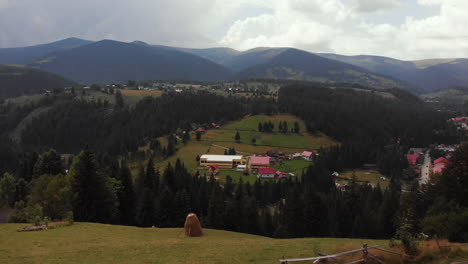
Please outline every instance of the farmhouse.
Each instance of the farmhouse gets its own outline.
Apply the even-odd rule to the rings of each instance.
[[[310,161],[312,160],[313,156],[314,153],[310,151],[303,151],[301,155],[303,159]]]
[[[258,178],[275,178],[275,173],[276,175],[275,169],[271,168],[259,168],[258,171]]]
[[[239,155],[205,155],[207,154],[200,156],[200,166],[211,167],[209,166],[216,165],[220,168],[234,168],[238,165],[242,164],[243,162],[243,156]]]
[[[270,166],[270,157],[252,156],[249,158],[249,162],[248,165],[249,169],[256,169],[268,167]]]
[[[420,154],[408,154],[406,155],[408,162],[408,164],[411,165],[416,165],[417,163],[417,161],[420,156]]]

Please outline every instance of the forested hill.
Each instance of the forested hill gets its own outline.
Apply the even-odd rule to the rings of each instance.
[[[65,87],[73,86],[77,84],[72,81],[55,74],[32,68],[13,66],[8,66],[0,65],[0,98],[14,97],[25,94],[30,94],[44,92],[47,90],[62,89]]]
[[[285,79],[286,80],[298,80],[322,82],[342,82],[355,83],[381,89],[399,87],[399,88],[408,87],[402,82],[392,78],[373,73],[363,68],[342,62],[321,57],[311,53],[295,49],[287,49],[263,63],[253,66],[242,71],[235,76],[239,79],[252,78]]]
[[[48,54],[59,51],[64,50],[71,49],[92,43],[92,41],[85,40],[76,38],[69,38],[50,43],[32,46],[27,47],[9,48],[0,48],[0,64],[26,64],[34,61],[39,59]]]
[[[61,51],[49,54],[38,61],[32,62],[29,65],[53,72],[82,83],[125,82],[129,80],[198,80],[209,81],[226,80],[230,75],[230,70],[220,65],[200,57],[173,49],[155,46],[151,46],[136,42],[134,43],[127,43],[109,40],[105,40],[72,49]]]

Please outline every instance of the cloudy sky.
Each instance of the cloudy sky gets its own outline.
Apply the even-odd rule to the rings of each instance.
[[[348,55],[367,54],[387,56],[402,59],[442,58],[451,57],[468,57],[468,0],[78,0],[0,0],[0,47],[15,47],[49,42],[69,37],[76,37],[93,40],[110,39],[125,41],[139,40],[154,44],[201,48],[219,46],[224,46],[242,50],[260,46],[279,47],[294,47],[314,52],[328,52]]]

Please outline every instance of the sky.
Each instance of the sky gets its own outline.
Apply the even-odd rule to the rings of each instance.
[[[198,48],[217,47],[228,47],[240,50],[245,50],[256,47],[292,47],[314,52],[337,53],[347,55],[358,55],[362,54],[386,56],[406,60],[434,58],[451,58],[468,57],[468,0],[78,0],[0,0],[0,47],[18,47],[50,42],[70,37],[76,37],[91,40],[111,39],[128,42],[138,40],[153,44]]]

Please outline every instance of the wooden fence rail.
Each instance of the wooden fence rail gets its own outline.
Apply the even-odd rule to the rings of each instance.
[[[372,246],[368,246],[365,243],[362,248],[343,252],[338,253],[330,255],[323,253],[317,253],[320,255],[317,257],[304,258],[288,259],[279,259],[280,263],[292,263],[296,262],[315,261],[312,263],[324,262],[328,262],[328,260],[336,260],[336,258],[357,253],[362,252],[364,258],[350,262],[347,264],[364,263],[371,259],[379,263],[384,264],[384,262],[375,255],[369,254],[368,250],[373,249],[379,250],[385,252],[399,255],[403,257],[405,255],[400,253],[387,250],[381,248],[381,245]]]

